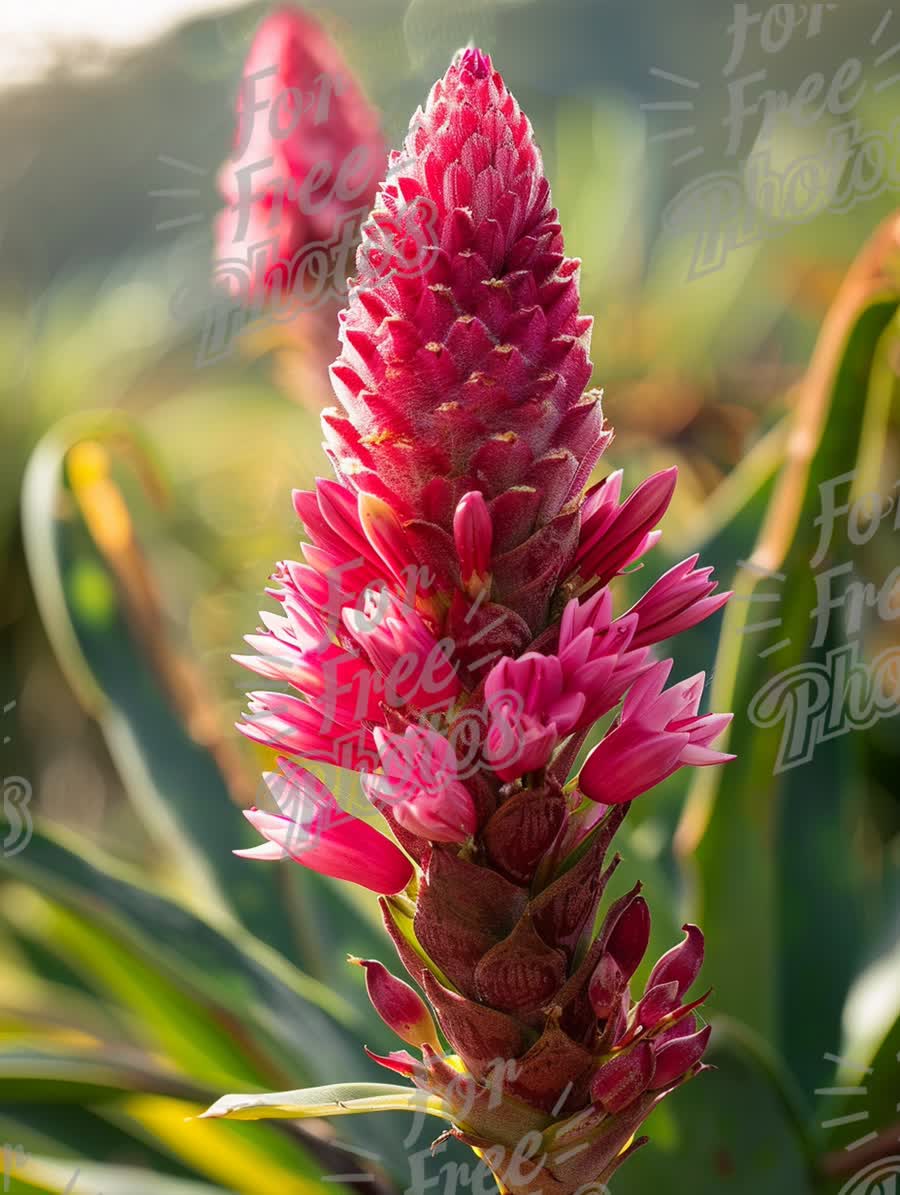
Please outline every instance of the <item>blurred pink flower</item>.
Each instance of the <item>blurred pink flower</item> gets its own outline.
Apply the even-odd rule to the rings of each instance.
[[[371,206],[384,167],[385,149],[377,116],[335,44],[317,22],[300,8],[282,7],[266,18],[256,33],[244,67],[236,105],[236,123],[232,155],[219,172],[218,185],[227,204],[216,224],[217,257],[223,261],[237,259],[247,264],[248,298],[257,299],[261,290],[285,296],[296,287],[317,285],[319,269],[301,272],[307,283],[298,282],[295,266],[303,251],[314,245],[329,246],[333,275],[341,287],[358,238],[359,227]]]

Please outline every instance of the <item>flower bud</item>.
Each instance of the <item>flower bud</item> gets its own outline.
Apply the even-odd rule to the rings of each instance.
[[[589,1000],[598,1019],[607,1020],[616,1007],[626,980],[619,965],[610,953],[606,953],[601,958],[591,978],[588,989]]]
[[[652,1046],[647,1042],[641,1042],[629,1051],[621,1053],[602,1065],[595,1075],[591,1087],[591,1095],[594,1102],[599,1104],[608,1112],[613,1114],[627,1107],[645,1091],[653,1080],[655,1069],[655,1060]]]
[[[666,953],[656,964],[648,981],[647,989],[674,981],[678,984],[678,995],[679,1001],[691,986],[699,973],[704,957],[704,936],[697,926],[688,924],[682,927],[686,935],[686,939]]]
[[[618,500],[620,477],[617,485],[608,487],[608,494],[601,486],[588,495],[595,499],[581,525],[581,538],[576,556],[577,570],[581,577],[604,584],[647,548],[650,535],[665,513],[674,492],[678,468],[673,467],[648,477],[620,506]]]
[[[711,1025],[696,1033],[669,1041],[657,1051],[655,1072],[648,1085],[650,1090],[659,1090],[674,1082],[689,1071],[703,1057],[711,1032]]]
[[[493,534],[492,519],[485,500],[480,491],[471,491],[463,496],[456,508],[453,521],[453,533],[460,564],[460,575],[463,586],[472,598],[476,597],[489,579]]]
[[[674,980],[670,982],[648,987],[638,1006],[636,1017],[636,1023],[646,1029],[651,1029],[665,1016],[676,1009],[679,1003],[679,996],[678,985]]]
[[[419,791],[392,807],[392,811],[397,823],[411,833],[435,842],[463,843],[477,831],[477,815],[471,795],[465,785],[460,782],[449,783],[439,794],[433,790]]]
[[[365,968],[367,992],[375,1010],[384,1022],[401,1038],[409,1044],[421,1048],[424,1043],[440,1051],[435,1024],[424,1002],[410,986],[395,977],[378,961],[358,959],[351,957],[350,961]]]
[[[643,897],[636,896],[621,914],[614,927],[607,944],[607,952],[613,956],[626,979],[630,979],[639,965],[646,951],[650,936],[650,916],[649,907]]]
[[[691,1013],[658,1032],[653,1038],[653,1043],[657,1052],[668,1042],[692,1035],[697,1030],[697,1017]]]

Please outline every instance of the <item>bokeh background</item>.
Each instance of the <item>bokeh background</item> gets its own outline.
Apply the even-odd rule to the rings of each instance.
[[[203,295],[212,262],[217,170],[229,151],[240,68],[266,5],[205,9],[175,0],[151,6],[29,4],[0,17],[4,61],[0,167],[0,765],[8,830],[0,860],[0,1130],[2,1190],[64,1191],[78,1169],[78,1191],[165,1193],[373,1190],[372,1181],[321,1177],[370,1171],[385,1192],[425,1182],[408,1160],[436,1135],[394,1117],[281,1127],[186,1122],[220,1092],[378,1076],[357,1045],[392,1048],[345,954],[390,957],[373,902],[296,867],[269,874],[231,859],[264,760],[231,729],[248,679],[229,657],[254,628],[272,563],[298,553],[290,490],[326,470],[315,407],[336,332],[323,326],[309,361],[286,360],[271,332],[251,328],[224,360],[202,361],[203,312],[178,301],[186,288]],[[681,674],[711,668],[715,706],[734,709],[739,763],[692,790],[683,775],[639,801],[630,817],[621,885],[645,878],[663,950],[688,914],[707,929],[720,1071],[678,1094],[651,1123],[652,1144],[616,1179],[615,1191],[830,1192],[900,1150],[900,944],[900,752],[896,656],[883,672],[881,712],[816,745],[806,763],[775,773],[783,722],[760,728],[748,714],[761,687],[789,667],[822,667],[828,651],[855,644],[863,668],[897,645],[897,302],[891,253],[880,253],[856,294],[850,264],[900,202],[900,173],[844,211],[824,210],[802,225],[780,221],[705,277],[689,278],[693,234],[667,227],[666,209],[688,184],[767,148],[776,169],[823,150],[830,130],[848,120],[890,143],[900,89],[900,19],[882,2],[756,6],[780,50],[767,53],[753,24],[740,68],[727,77],[736,8],[713,0],[580,0],[336,0],[310,6],[357,74],[393,146],[454,50],[471,39],[489,51],[536,128],[570,252],[582,258],[583,310],[596,316],[593,357],[616,438],[599,471],[622,467],[629,487],[653,469],[678,463],[681,482],[646,580],[696,549],[739,594],[730,614],[688,635],[676,661]],[[729,81],[764,70],[758,86],[794,95],[812,72],[828,83],[854,57],[862,70],[852,110],[801,127],[787,114],[759,141],[761,113],[748,115],[737,154],[728,153]],[[825,560],[814,568],[820,484],[854,471],[852,497],[880,494],[891,512],[852,536],[840,517]],[[826,643],[813,646],[816,573],[847,563],[843,580],[887,590],[881,606],[833,612]],[[815,447],[795,504],[777,480],[803,436]],[[418,1163],[436,1176],[453,1152]]]

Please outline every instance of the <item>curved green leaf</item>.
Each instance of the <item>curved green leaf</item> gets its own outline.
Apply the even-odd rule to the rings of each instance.
[[[842,1182],[862,1170],[864,1163],[888,1153],[900,1156],[900,1104],[900,947],[872,965],[854,985],[845,1015],[848,1032],[841,1048],[841,1058],[828,1085],[818,1090],[817,1119],[824,1131],[826,1153],[822,1167],[834,1185],[828,1190],[839,1191]]]
[[[254,840],[234,798],[250,796],[250,783],[239,771],[230,740],[220,737],[194,667],[172,644],[155,593],[158,584],[139,544],[128,506],[113,476],[110,448],[124,448],[145,477],[151,474],[147,446],[134,424],[119,415],[95,414],[64,419],[41,440],[28,463],[22,493],[23,534],[30,577],[44,626],[60,663],[76,694],[102,727],[112,755],[140,816],[169,857],[180,864],[188,897],[204,912],[230,909],[262,940],[291,955],[294,945],[286,921],[271,914],[280,905],[276,870],[249,867],[232,852]],[[75,450],[98,459],[72,470],[69,463]]]
[[[133,1195],[137,1190],[146,1195],[228,1195],[225,1188],[183,1179],[150,1174],[145,1170],[134,1167],[63,1162],[47,1157],[30,1157],[23,1166],[12,1173],[10,1186],[2,1188],[11,1192],[43,1192],[49,1195],[78,1195],[82,1192],[96,1192],[105,1195]]]
[[[114,943],[140,966],[159,975],[159,983],[182,994],[185,1011],[193,1005],[197,1016],[209,1018],[210,1009],[225,1015],[232,1036],[242,1024],[253,1041],[250,1055],[266,1059],[267,1073],[325,1079],[335,1066],[358,1062],[358,1047],[339,1023],[352,1024],[353,1014],[338,996],[300,973],[277,954],[236,926],[226,932],[143,884],[126,869],[74,835],[38,826],[27,849],[14,858],[0,858],[0,873],[27,884],[83,919],[82,931],[90,936],[92,928],[104,943]],[[116,972],[115,989],[122,995],[126,967],[124,963]],[[140,999],[136,985],[131,994]]]
[[[786,460],[776,484],[755,551],[734,582],[735,595],[725,612],[712,689],[711,708],[736,711],[727,746],[739,759],[726,768],[704,769],[697,776],[679,833],[679,845],[694,882],[697,918],[707,934],[709,980],[715,985],[719,1007],[776,1041],[782,1017],[792,1025],[809,1011],[809,989],[796,983],[796,967],[787,978],[780,970],[782,912],[791,923],[799,916],[798,908],[780,910],[781,868],[816,878],[820,848],[780,824],[779,795],[785,787],[777,772],[783,726],[754,726],[748,714],[755,696],[775,673],[808,661],[809,611],[817,604],[811,562],[820,535],[815,524],[821,482],[853,470],[859,451],[863,395],[884,334],[896,326],[898,298],[869,247],[825,326],[798,407]],[[828,919],[817,914],[824,894],[815,885],[791,886],[791,895],[805,907],[804,933],[817,926],[822,932],[817,957],[826,957],[831,930]],[[841,991],[827,1011],[827,1024],[835,1028]],[[757,599],[776,588],[777,611]],[[801,982],[817,974],[804,953]],[[812,853],[803,863],[798,853],[806,848]],[[782,842],[785,856],[780,860],[777,845]],[[809,1050],[805,1040],[796,1056]],[[769,623],[754,632],[754,623]]]
[[[157,1142],[104,1119],[112,1104],[108,1101],[97,1108],[86,1108],[73,1104],[66,1105],[62,1115],[60,1106],[51,1102],[21,1104],[11,1101],[0,1105],[0,1141],[20,1146],[26,1155],[47,1155],[59,1160],[71,1159],[73,1168],[81,1162],[114,1162],[128,1160],[129,1165],[140,1166],[149,1175],[162,1174],[189,1180],[197,1176],[197,1171],[186,1166],[162,1150]]]
[[[72,833],[48,830],[38,821],[29,847],[14,858],[0,858],[0,875],[16,879],[66,910],[66,935],[71,947],[85,950],[86,974],[96,988],[138,1013],[134,1025],[208,1083],[214,1065],[222,1076],[212,1087],[213,1092],[236,1086],[268,1088],[299,1082],[323,1082],[342,1072],[371,1066],[362,1051],[363,1032],[356,1033],[354,1011],[335,993],[314,982],[241,927],[217,927],[145,885],[130,871]],[[392,1172],[403,1175],[408,1164],[400,1143],[407,1131],[393,1132],[382,1142],[362,1120],[350,1135],[361,1147],[376,1148]],[[0,915],[25,917],[27,912],[20,888],[16,899],[0,905]],[[209,1059],[202,1058],[205,1041],[218,1043]]]
[[[418,1111],[449,1120],[450,1113],[443,1101],[424,1092],[398,1085],[374,1083],[342,1083],[292,1091],[262,1094],[234,1094],[224,1096],[201,1115],[201,1119],[224,1119],[253,1120],[277,1118],[290,1119],[351,1115],[375,1112]]]
[[[119,1098],[124,1093],[139,1091],[202,1103],[207,1101],[209,1089],[152,1066],[135,1054],[98,1050],[45,1050],[29,1049],[0,1050],[0,1103],[14,1099],[23,1102],[66,1104],[94,1104]]]
[[[169,1172],[202,1174],[254,1195],[260,1186],[303,1195],[325,1195],[336,1190],[335,1183],[322,1179],[325,1171],[350,1172],[358,1165],[351,1151],[313,1137],[304,1130],[281,1131],[281,1125],[250,1133],[239,1125],[200,1129],[191,1119],[213,1099],[213,1093],[121,1053],[88,1052],[50,1053],[25,1051],[0,1054],[0,1125],[6,1100],[13,1109],[6,1141],[24,1142],[26,1150],[61,1150],[76,1163],[135,1155],[138,1147],[152,1159],[162,1156]]]

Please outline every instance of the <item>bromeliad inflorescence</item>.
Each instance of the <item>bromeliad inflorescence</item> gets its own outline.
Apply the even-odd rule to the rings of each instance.
[[[726,600],[693,557],[668,572],[627,612],[614,617],[611,584],[654,544],[675,484],[674,469],[652,476],[623,501],[618,472],[582,492],[612,435],[589,383],[591,320],[579,314],[578,262],[568,258],[531,126],[485,53],[469,48],[458,55],[415,117],[403,153],[395,153],[364,232],[395,252],[378,279],[354,286],[339,322],[342,350],[331,374],[339,405],[322,416],[335,477],[293,497],[308,536],[301,561],[280,564],[272,592],[282,607],[249,642],[256,653],[242,661],[282,688],[253,693],[242,731],[282,755],[279,772],[267,777],[278,811],[247,813],[266,841],[244,854],[270,860],[288,859],[375,890],[401,961],[428,1001],[373,960],[362,961],[376,1010],[410,1047],[377,1060],[429,1095],[427,1107],[450,1121],[450,1132],[475,1147],[505,1192],[562,1195],[607,1178],[641,1142],[633,1137],[656,1103],[700,1070],[710,1030],[698,1027],[689,993],[703,962],[703,937],[696,927],[654,967],[643,994],[630,989],[649,942],[650,912],[638,887],[611,904],[595,933],[601,896],[620,859],[609,848],[632,800],[684,765],[706,766],[731,758],[712,747],[729,716],[699,714],[704,675],[670,684],[671,661],[655,658],[654,645],[717,611]],[[392,836],[340,811],[330,790],[296,759],[358,771],[366,798],[387,822]],[[411,273],[402,214],[419,198],[434,212],[434,242],[420,269]],[[620,707],[612,725],[573,779],[569,776],[591,727]],[[227,1096],[209,1115],[226,1115],[254,1101]]]

